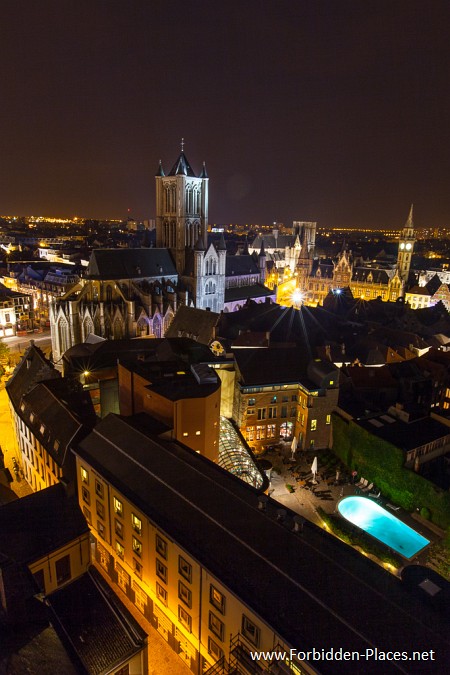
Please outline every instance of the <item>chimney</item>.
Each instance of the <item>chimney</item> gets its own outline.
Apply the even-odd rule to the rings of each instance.
[[[258,498],[258,509],[264,511],[266,510],[268,502],[268,497],[265,495],[260,495]]]

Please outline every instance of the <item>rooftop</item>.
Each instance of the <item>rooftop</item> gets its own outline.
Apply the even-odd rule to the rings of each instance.
[[[265,512],[259,509],[256,491],[196,453],[171,442],[146,437],[116,416],[110,414],[79,444],[78,453],[155,523],[267,622],[289,644],[301,650],[320,645],[325,649],[340,646],[344,649],[362,652],[375,646],[380,650],[434,649],[438,659],[427,662],[427,674],[442,674],[444,656],[449,650],[449,619],[424,603],[418,605],[399,580],[324,531],[306,521],[301,534],[293,532],[293,514],[288,509],[283,520],[278,520],[279,504],[268,498]],[[423,673],[423,663],[412,662],[383,662],[383,675],[394,673]],[[320,664],[321,673],[348,673],[348,664],[332,661]],[[365,674],[380,673],[380,663],[365,660],[362,670]]]

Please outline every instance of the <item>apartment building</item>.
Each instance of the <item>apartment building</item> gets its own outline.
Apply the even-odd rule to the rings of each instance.
[[[295,347],[276,347],[265,349],[236,349],[234,353],[236,368],[233,417],[241,432],[252,449],[257,453],[261,453],[266,447],[282,440],[291,442],[295,438],[299,449],[318,449],[331,447],[331,414],[337,403],[339,378],[339,371],[332,363],[319,359],[313,360],[303,348]]]
[[[325,650],[340,647],[361,652],[375,644],[381,649],[392,649],[392,634],[396,635],[396,650],[423,647],[442,650],[448,639],[448,629],[438,623],[431,604],[422,603],[402,586],[402,582],[318,528],[289,511],[196,453],[171,441],[149,436],[133,426],[133,421],[109,414],[75,449],[79,484],[78,498],[95,539],[95,559],[112,581],[120,597],[123,592],[142,614],[142,625],[155,628],[194,673],[216,673],[268,672],[270,663],[254,665],[251,652],[276,650],[286,654],[277,665],[278,673],[348,673],[348,663],[307,660],[290,654],[289,648],[301,651],[319,647]],[[379,663],[364,661],[364,673],[379,673]],[[413,663],[401,663],[406,672],[420,672]],[[397,672],[396,663],[386,663],[385,675]],[[438,673],[437,665],[430,662],[430,673]],[[380,612],[390,620],[380,622]]]

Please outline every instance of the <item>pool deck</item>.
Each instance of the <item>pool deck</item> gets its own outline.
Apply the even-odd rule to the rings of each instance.
[[[360,496],[369,498],[367,493],[363,492],[347,478],[343,477],[336,483],[335,476],[324,478],[319,459],[318,473],[316,477],[317,485],[312,484],[310,468],[315,455],[308,451],[303,453],[299,450],[295,456],[295,461],[290,461],[290,450],[278,449],[264,455],[264,459],[271,461],[275,468],[281,469],[280,473],[272,472],[272,478],[269,492],[270,496],[307,519],[318,525],[322,525],[321,519],[317,512],[318,507],[331,514],[337,512],[337,505],[340,500],[349,496]],[[373,499],[376,503],[430,541],[432,543],[442,539],[435,529],[430,529],[425,523],[415,519],[411,514],[401,508],[395,510],[386,506],[391,501],[381,495],[379,499]],[[405,566],[409,564],[416,564],[427,565],[429,545],[427,546],[410,559],[405,558]],[[295,488],[293,494],[286,489],[287,483]]]

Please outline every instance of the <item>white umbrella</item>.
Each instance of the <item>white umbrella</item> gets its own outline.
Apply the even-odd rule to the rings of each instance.
[[[311,472],[313,473],[313,483],[317,482],[316,481],[316,476],[318,469],[318,465],[317,456],[316,456],[313,461],[311,468]]]
[[[291,461],[294,461],[295,458],[294,457],[297,447],[297,439],[294,435],[291,445]]]

